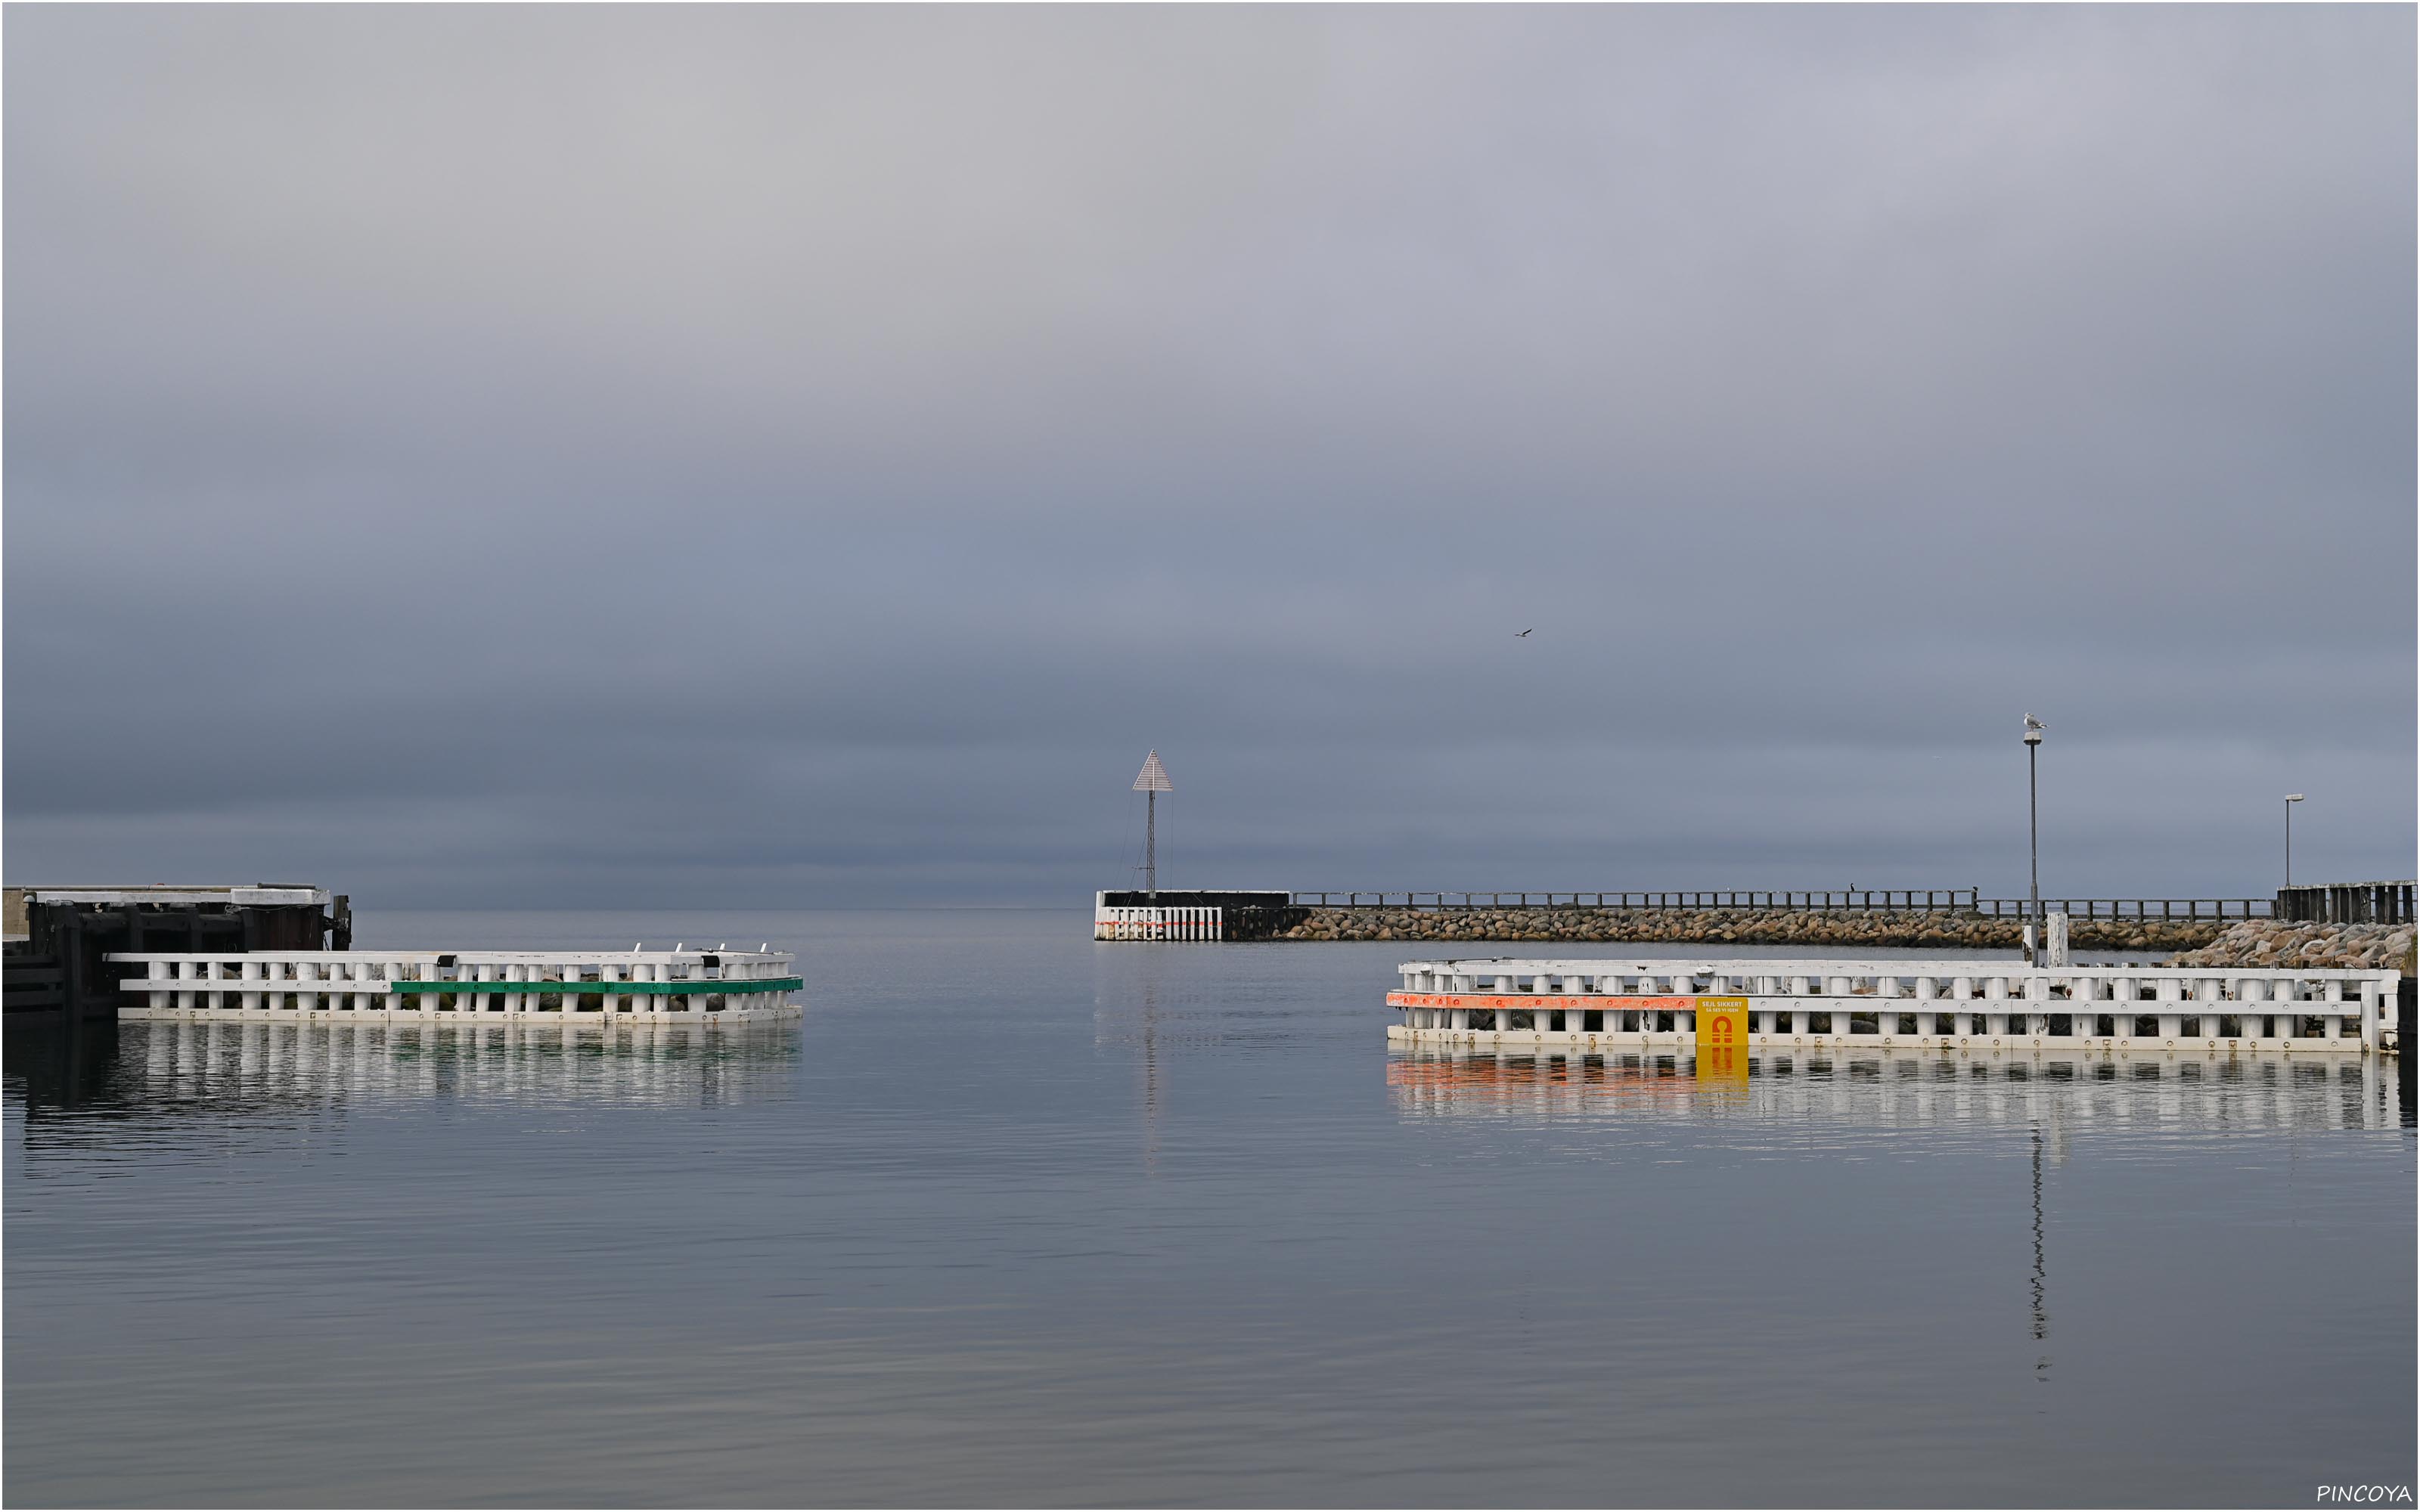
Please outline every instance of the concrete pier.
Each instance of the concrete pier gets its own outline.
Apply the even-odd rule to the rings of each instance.
[[[1300,922],[1308,911],[1293,906],[1287,892],[1187,889],[1102,891],[1095,894],[1094,939],[1105,941],[1191,941],[1265,940]]]

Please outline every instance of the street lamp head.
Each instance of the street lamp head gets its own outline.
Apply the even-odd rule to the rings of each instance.
[[[2287,803],[2294,803],[2304,801],[2304,794],[2290,794],[2284,796]]]

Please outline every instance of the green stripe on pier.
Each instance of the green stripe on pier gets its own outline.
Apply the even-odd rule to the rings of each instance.
[[[798,991],[804,985],[800,977],[658,981],[566,981],[562,980],[492,981],[404,980],[389,982],[384,990],[399,994],[500,994],[643,995],[741,995]]]

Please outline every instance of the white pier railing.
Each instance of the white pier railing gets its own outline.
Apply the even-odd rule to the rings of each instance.
[[[1388,1038],[1411,1042],[1561,1049],[1695,1045],[1700,1010],[1746,1014],[1740,1044],[1750,1050],[1826,1046],[1949,1049],[2399,1051],[2385,1022],[2396,997],[2396,972],[2291,968],[2180,968],[2115,964],[2032,967],[2002,962],[1728,960],[1421,960],[1402,964],[1402,988],[1387,1000],[1402,1015]]]
[[[500,1021],[535,1017],[598,1023],[707,1023],[770,1018],[800,1011],[788,996],[802,986],[787,952],[681,951],[561,952],[291,951],[211,953],[123,952],[107,959],[139,968],[121,982],[120,1019],[271,1021],[330,1019],[367,1022]]]
[[[1223,938],[1223,910],[1218,907],[1189,906],[1139,907],[1095,906],[1095,940],[1218,941]]]

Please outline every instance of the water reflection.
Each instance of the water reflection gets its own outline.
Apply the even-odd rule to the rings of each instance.
[[[2396,1062],[2360,1057],[1992,1056],[1722,1054],[1501,1055],[1439,1047],[1409,1047],[1391,1052],[1385,1070],[1390,1100],[1400,1117],[1593,1125],[1617,1137],[1598,1142],[1616,1149],[1621,1122],[1699,1126],[1720,1148],[1772,1158],[1775,1131],[1827,1128],[1849,1133],[1841,1153],[1870,1151],[1873,1132],[1919,1160],[1962,1160],[2005,1133],[2023,1134],[2029,1171],[2022,1186],[1984,1182],[2026,1211],[2029,1248],[2008,1255],[2011,1289],[2020,1284],[2035,1382],[2052,1379],[2049,1230],[2058,1221],[2058,1192],[2044,1180],[2086,1138],[2098,1153],[2141,1154],[2148,1140],[2204,1142],[2220,1137],[2395,1129],[2411,1118],[2411,1089]]]
[[[1959,1079],[1886,1060],[1504,1066],[1388,1055],[1371,989],[1397,962],[1392,946],[1093,945],[1082,918],[981,913],[820,918],[805,1024],[646,1060],[633,1043],[374,1041],[263,1044],[153,1041],[167,1025],[8,1060],[8,1503],[19,1504],[1123,1504],[1936,1505],[1978,1486],[2040,1505],[2277,1503],[2412,1458],[2412,1141],[2408,1134],[2213,1133],[2196,1099],[2282,1095],[2328,1129],[2366,1087],[2339,1059],[2273,1088],[2047,1065]],[[439,921],[411,933],[466,944],[640,935],[636,921],[565,916]],[[2105,1096],[2143,1104],[2125,1125],[2086,1105]]]
[[[2031,1161],[2033,1271],[2030,1283],[2031,1296],[2032,1337],[2039,1344],[2048,1337],[2048,1317],[2046,1302],[2046,1255],[2042,1213],[2042,1164],[2043,1141],[2041,1127],[2037,1123],[2030,1133]],[[2035,1367],[2038,1380],[2046,1375],[2051,1365],[2046,1353],[2039,1359]]]
[[[79,1119],[308,1108],[397,1100],[520,1103],[574,1101],[693,1107],[733,1105],[787,1092],[799,1051],[797,1025],[570,1026],[513,1025],[164,1023],[9,1027],[4,1069],[12,1093],[22,1094],[30,1134],[66,1112]]]
[[[1419,1046],[1390,1053],[1386,1074],[1395,1108],[1404,1116],[1530,1116],[1548,1119],[1624,1118],[1726,1119],[1919,1128],[1948,1123],[2032,1127],[2060,1160],[2069,1131],[2297,1131],[2393,1128],[2410,1121],[2410,1091],[2395,1064],[2374,1057],[2188,1056],[1958,1057],[1796,1054],[1752,1056],[1742,1064],[1720,1064],[1686,1055],[1516,1056]]]

